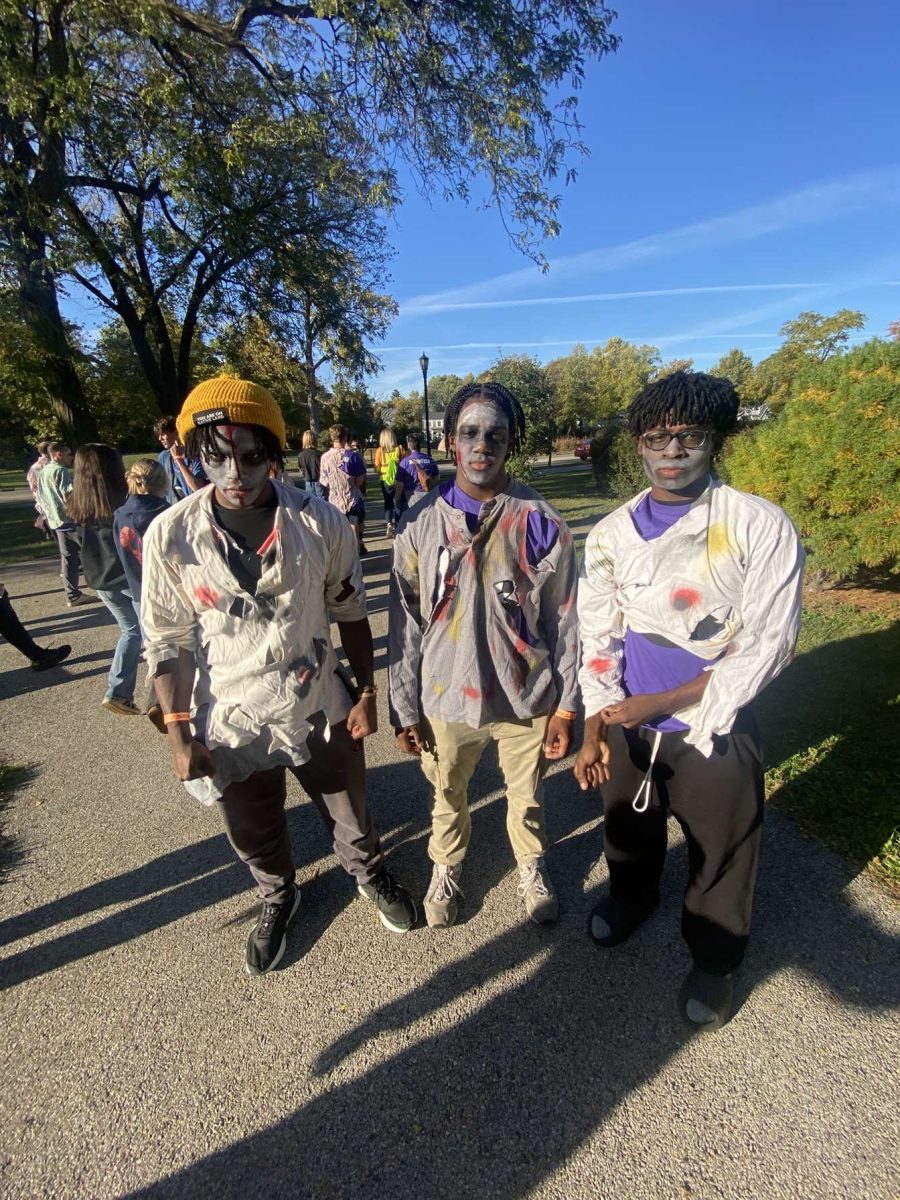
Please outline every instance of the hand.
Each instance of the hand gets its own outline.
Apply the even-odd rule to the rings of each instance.
[[[214,766],[210,751],[202,742],[192,738],[188,740],[181,740],[172,743],[173,768],[176,778],[182,782],[214,775]]]
[[[660,696],[656,694],[637,694],[602,710],[601,716],[606,725],[621,725],[629,729],[635,728],[666,713],[660,707]]]
[[[347,728],[352,738],[359,742],[377,731],[377,711],[376,698],[374,694],[369,693],[361,697],[351,710],[347,719]]]
[[[543,746],[543,754],[547,760],[554,761],[564,758],[568,753],[571,745],[574,722],[554,714],[548,719]]]
[[[400,730],[396,735],[399,748],[405,753],[413,755],[420,756],[424,747],[424,743],[419,725],[415,723]]]
[[[176,462],[180,464],[184,462],[185,452],[184,446],[179,442],[175,442],[170,449],[171,456]]]
[[[574,763],[573,772],[581,789],[586,790],[599,787],[610,780],[611,775],[609,767],[610,755],[608,743],[602,738],[595,743],[584,743],[579,750]]]

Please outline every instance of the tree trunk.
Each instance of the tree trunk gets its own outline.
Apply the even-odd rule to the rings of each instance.
[[[304,306],[304,368],[307,384],[308,402],[310,418],[310,427],[317,441],[320,434],[320,418],[318,398],[317,370],[315,361],[314,348],[312,306],[311,299],[307,295]]]
[[[28,241],[34,247],[36,240],[40,248],[31,250],[21,268],[20,296],[24,318],[45,356],[43,369],[54,410],[58,419],[62,438],[74,449],[83,442],[99,441],[96,421],[89,408],[80,379],[75,369],[66,330],[59,308],[55,282],[43,253],[43,239],[32,232]]]

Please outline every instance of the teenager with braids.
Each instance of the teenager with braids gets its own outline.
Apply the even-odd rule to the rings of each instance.
[[[461,872],[471,833],[466,787],[487,744],[495,741],[507,788],[507,827],[519,873],[519,886],[528,917],[537,922],[555,921],[559,906],[544,860],[546,841],[540,784],[548,762],[566,756],[571,742],[577,684],[577,639],[575,623],[576,564],[571,534],[559,514],[535,491],[509,477],[507,461],[523,437],[525,422],[520,403],[504,386],[489,382],[464,386],[454,396],[445,414],[445,432],[457,455],[456,477],[431,491],[402,519],[395,541],[391,589],[389,640],[390,711],[401,750],[419,756],[432,792],[432,835],[427,849],[434,868],[424,904],[430,926],[451,926],[456,918]]]
[[[605,848],[611,887],[591,913],[588,930],[596,943],[607,948],[625,941],[656,908],[666,848],[668,812],[680,823],[688,846],[688,880],[680,926],[694,963],[678,998],[683,1017],[696,1029],[716,1029],[731,1017],[734,979],[748,940],[763,813],[763,784],[759,736],[749,704],[790,661],[799,629],[804,552],[787,514],[769,502],[724,485],[711,469],[712,458],[736,423],[738,398],[730,381],[682,370],[649,385],[631,403],[627,420],[651,486],[599,522],[588,536],[578,595],[578,614],[583,653],[580,680],[586,715],[584,741],[573,768],[581,788],[603,787]]]
[[[410,897],[388,872],[368,804],[362,741],[377,729],[373,645],[355,536],[344,516],[326,501],[269,477],[283,469],[284,418],[272,395],[260,385],[226,375],[200,383],[188,396],[176,422],[188,454],[197,455],[211,484],[156,517],[145,535],[141,614],[149,664],[168,731],[175,774],[196,798],[219,807],[230,843],[255,878],[263,906],[246,946],[246,970],[260,976],[276,967],[284,952],[288,927],[300,899],[285,812],[285,771],[290,769],[314,802],[332,836],[339,861],[386,927],[400,934],[412,927],[417,913]],[[359,693],[338,664],[329,629],[335,620]]]

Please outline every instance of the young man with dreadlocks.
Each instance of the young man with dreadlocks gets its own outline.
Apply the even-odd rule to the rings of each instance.
[[[578,613],[583,652],[580,680],[586,715],[584,742],[576,758],[575,775],[582,789],[603,786],[605,848],[611,887],[590,915],[589,934],[605,948],[624,942],[655,909],[666,848],[668,811],[678,820],[687,841],[689,878],[682,911],[682,933],[694,961],[678,1000],[683,1017],[697,1029],[716,1029],[730,1019],[734,977],[748,940],[763,813],[761,747],[749,704],[790,661],[799,629],[804,552],[787,514],[771,503],[724,485],[711,470],[712,457],[736,424],[738,398],[729,380],[681,371],[650,384],[632,401],[627,418],[651,486],[599,522],[588,536],[578,595]]]
[[[507,791],[507,827],[519,872],[519,887],[528,916],[536,922],[555,921],[559,905],[543,859],[546,843],[540,784],[548,761],[565,757],[571,742],[577,686],[577,638],[575,622],[576,563],[571,535],[560,515],[537,493],[509,477],[506,463],[524,434],[524,417],[518,400],[501,384],[467,384],[455,394],[445,414],[445,433],[457,452],[457,474],[410,509],[397,530],[391,583],[389,665],[391,715],[400,748],[419,757],[432,790],[432,834],[427,851],[434,867],[424,906],[430,926],[447,926],[455,922],[460,878],[470,837],[467,785],[487,744],[495,741]]]
[[[331,833],[339,862],[356,881],[359,894],[376,905],[382,923],[396,933],[406,932],[416,920],[413,902],[387,871],[366,798],[363,740],[377,729],[372,636],[367,617],[362,573],[352,529],[338,509],[310,494],[269,478],[283,469],[284,419],[269,391],[253,383],[226,376],[200,383],[187,397],[177,422],[188,453],[199,457],[212,484],[156,517],[145,538],[141,612],[149,664],[168,731],[176,775],[199,800],[218,804],[230,842],[255,879],[264,905],[245,950],[247,972],[260,976],[275,967],[284,953],[287,929],[300,899],[285,814],[285,769],[290,770],[312,798]],[[360,690],[357,698],[342,678],[329,633],[333,618]]]

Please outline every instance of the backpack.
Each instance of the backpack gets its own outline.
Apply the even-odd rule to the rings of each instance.
[[[386,487],[393,487],[396,481],[397,470],[399,462],[399,447],[388,454],[386,460],[386,464],[382,473],[382,480]]]

